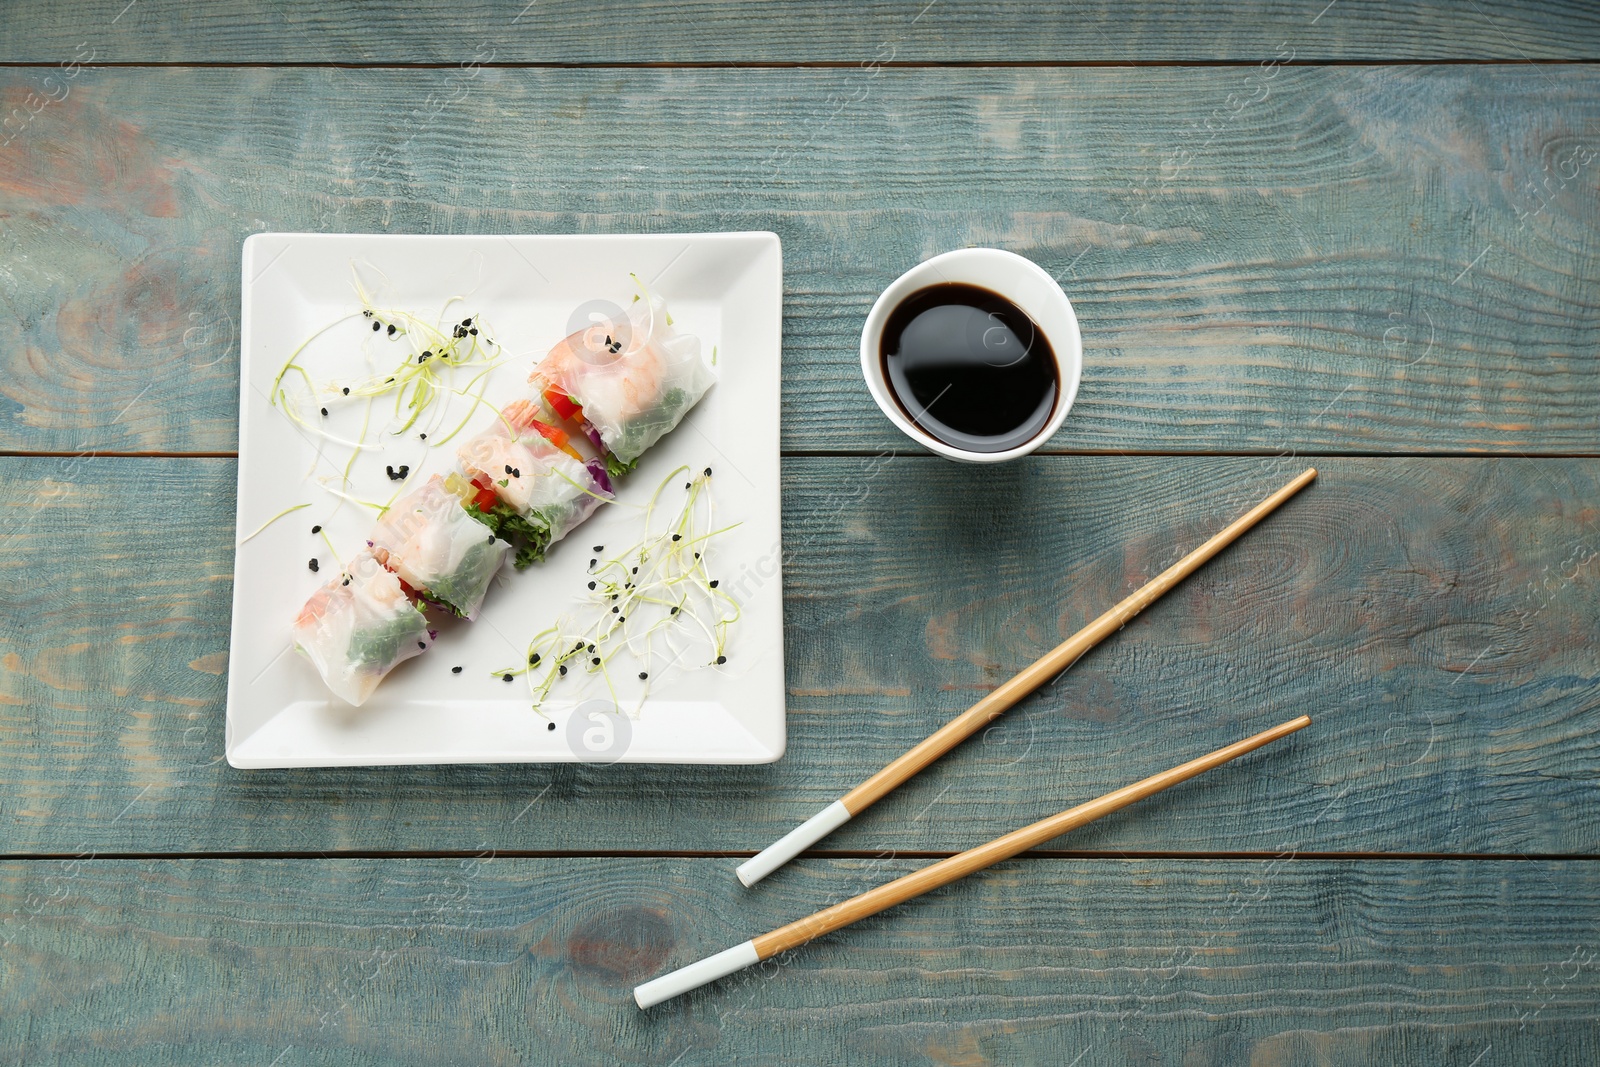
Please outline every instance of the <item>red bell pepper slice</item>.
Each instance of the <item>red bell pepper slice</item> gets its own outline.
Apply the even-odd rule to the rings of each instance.
[[[532,427],[554,445],[581,463],[583,458],[569,443],[569,435],[561,429],[547,424],[539,420],[530,420]]]
[[[500,500],[491,485],[481,476],[471,479],[472,486],[479,491],[469,501],[482,512],[487,515]]]
[[[560,388],[552,385],[546,388],[543,392],[544,398],[555,413],[563,419],[571,419],[581,416],[582,408]]]

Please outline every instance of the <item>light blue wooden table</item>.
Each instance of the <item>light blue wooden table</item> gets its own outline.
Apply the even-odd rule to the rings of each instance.
[[[1600,1063],[1600,655],[1600,14],[1593,5],[1261,0],[1219,7],[1024,3],[466,3],[92,2],[0,5],[0,963],[0,1062],[25,1064],[1157,1064]],[[438,233],[772,229],[785,248],[783,481],[790,754],[767,768],[467,767],[241,773],[222,761],[223,705],[233,558],[240,243],[264,229]],[[870,406],[854,354],[862,317],[880,288],[922,257],[971,244],[1027,254],[1060,279],[1082,317],[1086,366],[1077,408],[1045,453],[994,472],[923,456]],[[1291,740],[1023,857],[648,1014],[632,1008],[631,985],[888,878],[1304,711],[1317,723]],[[753,892],[734,881],[736,863],[876,769],[1308,463],[1323,471],[1317,485],[1010,716]]]

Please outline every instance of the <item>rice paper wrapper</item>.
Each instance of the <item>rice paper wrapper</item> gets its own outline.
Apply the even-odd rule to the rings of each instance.
[[[312,662],[331,692],[356,707],[367,699],[391,669],[408,659],[421,654],[431,642],[427,621],[402,590],[400,580],[364,551],[352,561],[348,569],[312,595],[296,620],[292,633],[296,648]]]
[[[488,481],[501,500],[538,526],[549,530],[549,543],[555,543],[580,524],[612,497],[600,488],[589,469],[530,427],[537,410],[527,401],[519,401],[502,409],[503,418],[459,448],[458,457],[466,477]]]
[[[445,488],[442,479],[436,474],[422,487],[396,501],[376,524],[371,540],[374,555],[420,593],[467,619],[476,618],[490,583],[512,546],[494,536],[487,526],[464,510],[459,498]]]
[[[608,451],[623,463],[632,463],[681,421],[715,383],[715,375],[702,358],[699,337],[678,333],[667,321],[667,309],[660,297],[652,295],[632,303],[623,322],[593,324],[558,343],[534,370],[531,380],[555,385],[581,405],[586,419],[597,430]]]

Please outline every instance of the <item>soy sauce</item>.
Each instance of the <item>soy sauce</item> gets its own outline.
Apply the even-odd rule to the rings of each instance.
[[[882,336],[880,351],[885,379],[906,417],[936,439],[955,448],[975,452],[1000,452],[1022,445],[1036,437],[1050,419],[1060,390],[1055,356],[1044,334],[1020,308],[995,292],[969,284],[949,283],[928,286],[909,295],[889,314]]]

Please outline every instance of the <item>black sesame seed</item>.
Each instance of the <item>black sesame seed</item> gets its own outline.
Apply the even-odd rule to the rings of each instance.
[[[427,440],[427,433],[420,433],[418,437],[422,440]]]
[[[601,662],[599,657],[593,657],[591,662],[594,665],[598,666]]]
[[[387,326],[387,334],[391,336],[395,335],[397,327],[392,323]]]
[[[725,663],[727,658],[725,655],[719,655],[717,658],[716,663],[720,665]]]
[[[507,463],[504,467],[505,473],[509,475],[512,471],[512,467]]]
[[[619,616],[619,623],[625,622],[627,617],[623,616]]]
[[[694,553],[694,559],[700,559],[702,555],[698,552]]]
[[[463,666],[456,666],[451,668],[452,674],[460,674],[463,670]]]
[[[347,575],[343,580],[341,584],[347,587],[350,583],[350,579]]]
[[[519,478],[521,477],[519,469],[513,468],[512,472],[512,476]]]
[[[709,582],[709,588],[717,588],[719,584],[719,580],[713,580]]]
[[[671,539],[674,543],[682,539],[680,534],[673,534]]]
[[[564,664],[559,666],[559,674],[563,676],[567,675],[567,668]]]
[[[396,379],[393,377],[391,377],[386,380],[385,384],[393,383]]]
[[[420,641],[417,642],[419,649],[426,650],[427,646],[426,642]]]
[[[309,570],[316,573],[319,569],[319,561],[315,558],[311,558],[308,563]]]
[[[461,324],[464,327],[471,326],[472,320],[470,317],[463,320]]]
[[[685,489],[687,490],[691,488],[691,483],[686,482],[685,485]]]
[[[676,615],[679,611],[679,607],[673,606],[671,609],[670,613]]]
[[[710,477],[712,474],[712,468],[708,466],[704,471],[705,476]]]
[[[556,725],[554,722],[550,722],[547,727],[547,730],[552,731],[556,730]]]
[[[321,532],[322,528],[320,524],[312,526],[311,533],[314,535]]]
[[[541,657],[539,653],[535,653],[530,656],[529,661],[529,665],[537,665],[540,661]]]
[[[374,320],[372,328],[375,333],[381,329],[381,324]]]
[[[592,550],[596,553],[598,553],[604,550],[604,545],[595,545]]]
[[[479,333],[478,329],[475,327],[469,329],[468,333],[475,336]]]
[[[613,606],[611,610],[615,614],[619,612],[619,608],[617,606]]]
[[[596,651],[596,646],[592,643],[587,646],[587,650],[592,653]]]
[[[513,674],[507,673],[502,675],[502,680],[505,682],[511,682],[513,679]]]
[[[638,567],[633,567],[631,573],[633,574],[637,574],[638,572]]]
[[[641,680],[644,680],[648,678],[647,672],[640,671],[637,677]]]
[[[343,395],[349,395],[350,391],[349,387],[343,387],[342,391]]]
[[[323,407],[320,409],[320,413],[323,417],[327,417],[329,413],[327,407]]]
[[[588,589],[592,590],[596,589],[596,582],[590,581],[588,584]]]
[[[591,559],[589,566],[592,567],[598,563],[597,559]]]
[[[422,354],[421,358],[425,360],[431,357],[434,354],[429,350],[425,350]]]

